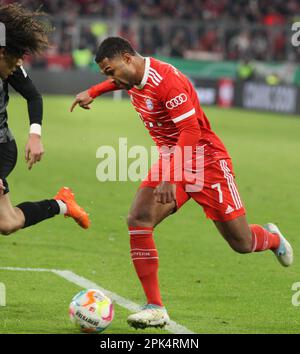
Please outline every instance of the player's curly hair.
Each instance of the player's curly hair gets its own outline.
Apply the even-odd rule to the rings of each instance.
[[[104,58],[108,58],[110,59],[115,57],[121,54],[128,53],[132,55],[135,55],[136,53],[129,41],[121,37],[108,37],[101,43],[96,53],[96,55],[95,59],[96,63],[100,63]]]
[[[45,16],[44,12],[36,11],[32,12],[25,9],[21,4],[14,3],[0,7],[0,20],[5,26],[6,45],[5,48],[7,53],[12,56],[19,58],[23,57],[26,54],[40,54],[49,47],[49,43],[48,34],[52,29],[40,20],[40,16]]]

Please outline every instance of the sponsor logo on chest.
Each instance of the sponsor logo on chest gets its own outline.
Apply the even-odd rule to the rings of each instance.
[[[171,110],[179,106],[187,101],[187,95],[184,93],[182,93],[177,96],[166,102],[166,108]]]

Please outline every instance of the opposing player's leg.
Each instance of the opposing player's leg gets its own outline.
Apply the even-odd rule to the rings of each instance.
[[[6,179],[13,170],[16,164],[17,158],[17,146],[15,140],[11,140],[4,143],[0,143],[0,220],[0,233],[4,235],[8,235],[22,228],[25,228],[36,224],[42,221],[53,217],[58,214],[64,214],[65,216],[72,217],[82,228],[88,228],[90,223],[87,213],[76,203],[73,192],[68,188],[61,188],[55,197],[36,202],[24,202],[14,207],[12,205],[9,193],[9,186]]]
[[[35,202],[24,202],[14,207],[12,205],[9,193],[0,196],[0,233],[4,235],[8,235],[20,229],[32,226],[42,221],[53,217],[58,214],[63,214],[66,216],[72,217],[81,227],[88,228],[90,223],[88,215],[76,202],[74,198],[74,195],[70,189],[63,187],[53,199],[47,199]]]
[[[87,229],[90,225],[90,221],[89,217],[87,213],[83,208],[79,206],[75,199],[75,196],[73,192],[70,188],[66,187],[62,187],[53,199],[54,200],[59,204],[60,208],[60,214],[62,214],[66,217],[70,217],[73,218],[76,223],[81,227],[85,229]],[[64,206],[65,203],[65,208]]]
[[[169,323],[169,317],[165,308],[164,308],[160,293],[158,277],[158,253],[155,244],[153,235],[154,227],[171,214],[184,203],[184,197],[179,196],[179,205],[175,205],[175,201],[169,204],[162,204],[157,202],[153,192],[154,186],[150,187],[146,186],[139,189],[135,197],[128,216],[128,225],[130,238],[131,256],[135,269],[141,283],[147,299],[147,303],[140,312],[133,314],[128,317],[128,324],[135,328],[158,327],[162,327]],[[187,195],[185,201],[189,199]]]
[[[10,200],[9,187],[6,178],[13,170],[16,164],[18,155],[17,146],[15,140],[11,140],[0,144],[0,174],[1,182],[0,205],[0,234],[7,235],[23,227],[25,220],[24,215],[21,210],[17,209],[13,207]]]
[[[24,226],[25,220],[24,214],[23,214],[21,210],[12,206],[9,193],[0,196],[0,233],[3,235],[8,235],[20,229]]]

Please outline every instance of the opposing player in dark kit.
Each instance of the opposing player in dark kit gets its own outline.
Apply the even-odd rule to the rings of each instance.
[[[43,111],[42,98],[22,66],[22,60],[25,54],[38,54],[48,47],[47,29],[37,18],[40,14],[26,11],[22,6],[15,4],[0,7],[0,21],[5,27],[5,45],[0,47],[0,233],[4,235],[10,234],[22,228],[28,227],[59,214],[71,217],[83,228],[89,228],[89,216],[75,201],[73,191],[63,186],[54,198],[44,200],[36,202],[24,202],[13,208],[10,198],[9,187],[7,181],[8,176],[14,168],[17,160],[17,148],[15,140],[8,126],[8,115],[6,109],[9,101],[8,88],[9,84],[27,100],[30,123],[29,135],[26,147],[26,158],[29,170],[37,162],[41,160],[44,151],[41,139],[41,128]]]

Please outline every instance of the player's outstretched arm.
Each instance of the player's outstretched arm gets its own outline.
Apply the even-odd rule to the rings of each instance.
[[[89,89],[77,94],[76,98],[73,102],[70,109],[70,112],[72,112],[76,106],[78,104],[81,108],[86,109],[90,109],[90,105],[96,97],[97,97],[107,92],[118,90],[120,89],[115,83],[113,80],[105,80],[105,81],[91,87]]]
[[[71,106],[70,111],[72,113],[77,104],[82,108],[85,109],[90,109],[90,105],[93,101],[94,99],[90,96],[89,91],[90,90],[86,90],[76,95],[76,97]]]

